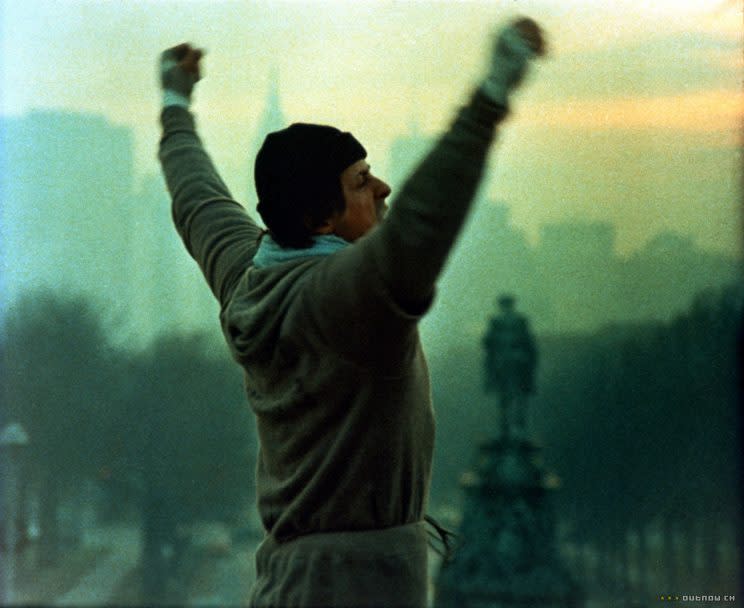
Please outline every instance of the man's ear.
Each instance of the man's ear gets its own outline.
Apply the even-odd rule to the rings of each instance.
[[[313,233],[321,235],[334,234],[336,227],[336,219],[338,215],[334,214],[322,222],[314,229]]]

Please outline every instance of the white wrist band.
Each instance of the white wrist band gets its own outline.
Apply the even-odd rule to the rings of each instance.
[[[190,108],[190,102],[189,98],[177,92],[173,91],[169,89],[163,89],[163,107],[174,106],[178,106],[186,108]]]
[[[537,55],[516,28],[512,26],[501,32],[495,48],[491,68],[481,86],[483,93],[493,101],[504,106],[508,105],[508,99],[511,92],[519,83],[528,67],[529,61]]]

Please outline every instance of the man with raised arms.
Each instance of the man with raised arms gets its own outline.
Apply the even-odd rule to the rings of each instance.
[[[267,228],[264,232],[233,198],[200,142],[189,106],[193,87],[198,80],[202,52],[186,44],[165,51],[160,58],[164,108],[159,156],[172,200],[173,219],[187,249],[199,265],[220,307],[220,324],[233,357],[243,367],[248,401],[256,416],[258,433],[257,502],[266,535],[256,553],[257,578],[251,598],[251,606],[425,606],[427,585],[427,534],[424,527],[434,442],[434,424],[428,372],[416,327],[433,302],[436,282],[471,207],[497,128],[509,113],[511,93],[520,84],[532,59],[544,53],[543,33],[533,20],[519,19],[497,32],[486,74],[448,128],[405,183],[388,211],[389,186],[372,172],[365,148],[353,135],[330,126],[298,123],[267,136],[254,162],[258,210]]]

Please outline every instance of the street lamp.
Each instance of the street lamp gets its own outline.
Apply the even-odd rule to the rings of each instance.
[[[5,522],[5,555],[2,561],[4,576],[4,590],[3,605],[12,605],[14,601],[15,569],[15,549],[18,543],[18,534],[17,525],[19,509],[20,451],[30,442],[28,436],[21,423],[9,423],[0,433],[0,451],[6,453],[5,464],[5,486],[3,511],[6,515]]]

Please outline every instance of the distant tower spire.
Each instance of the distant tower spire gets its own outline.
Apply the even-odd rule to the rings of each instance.
[[[280,86],[279,69],[275,64],[271,69],[269,75],[269,87],[264,110],[259,123],[259,127],[257,133],[257,148],[259,147],[268,133],[281,129],[287,126],[285,117],[281,109],[280,94]]]
[[[250,151],[248,178],[247,200],[254,200],[258,197],[255,192],[253,169],[256,155],[267,135],[272,132],[285,128],[287,124],[287,120],[281,108],[279,67],[273,64],[269,73],[269,85],[264,108],[258,120],[252,147]]]

